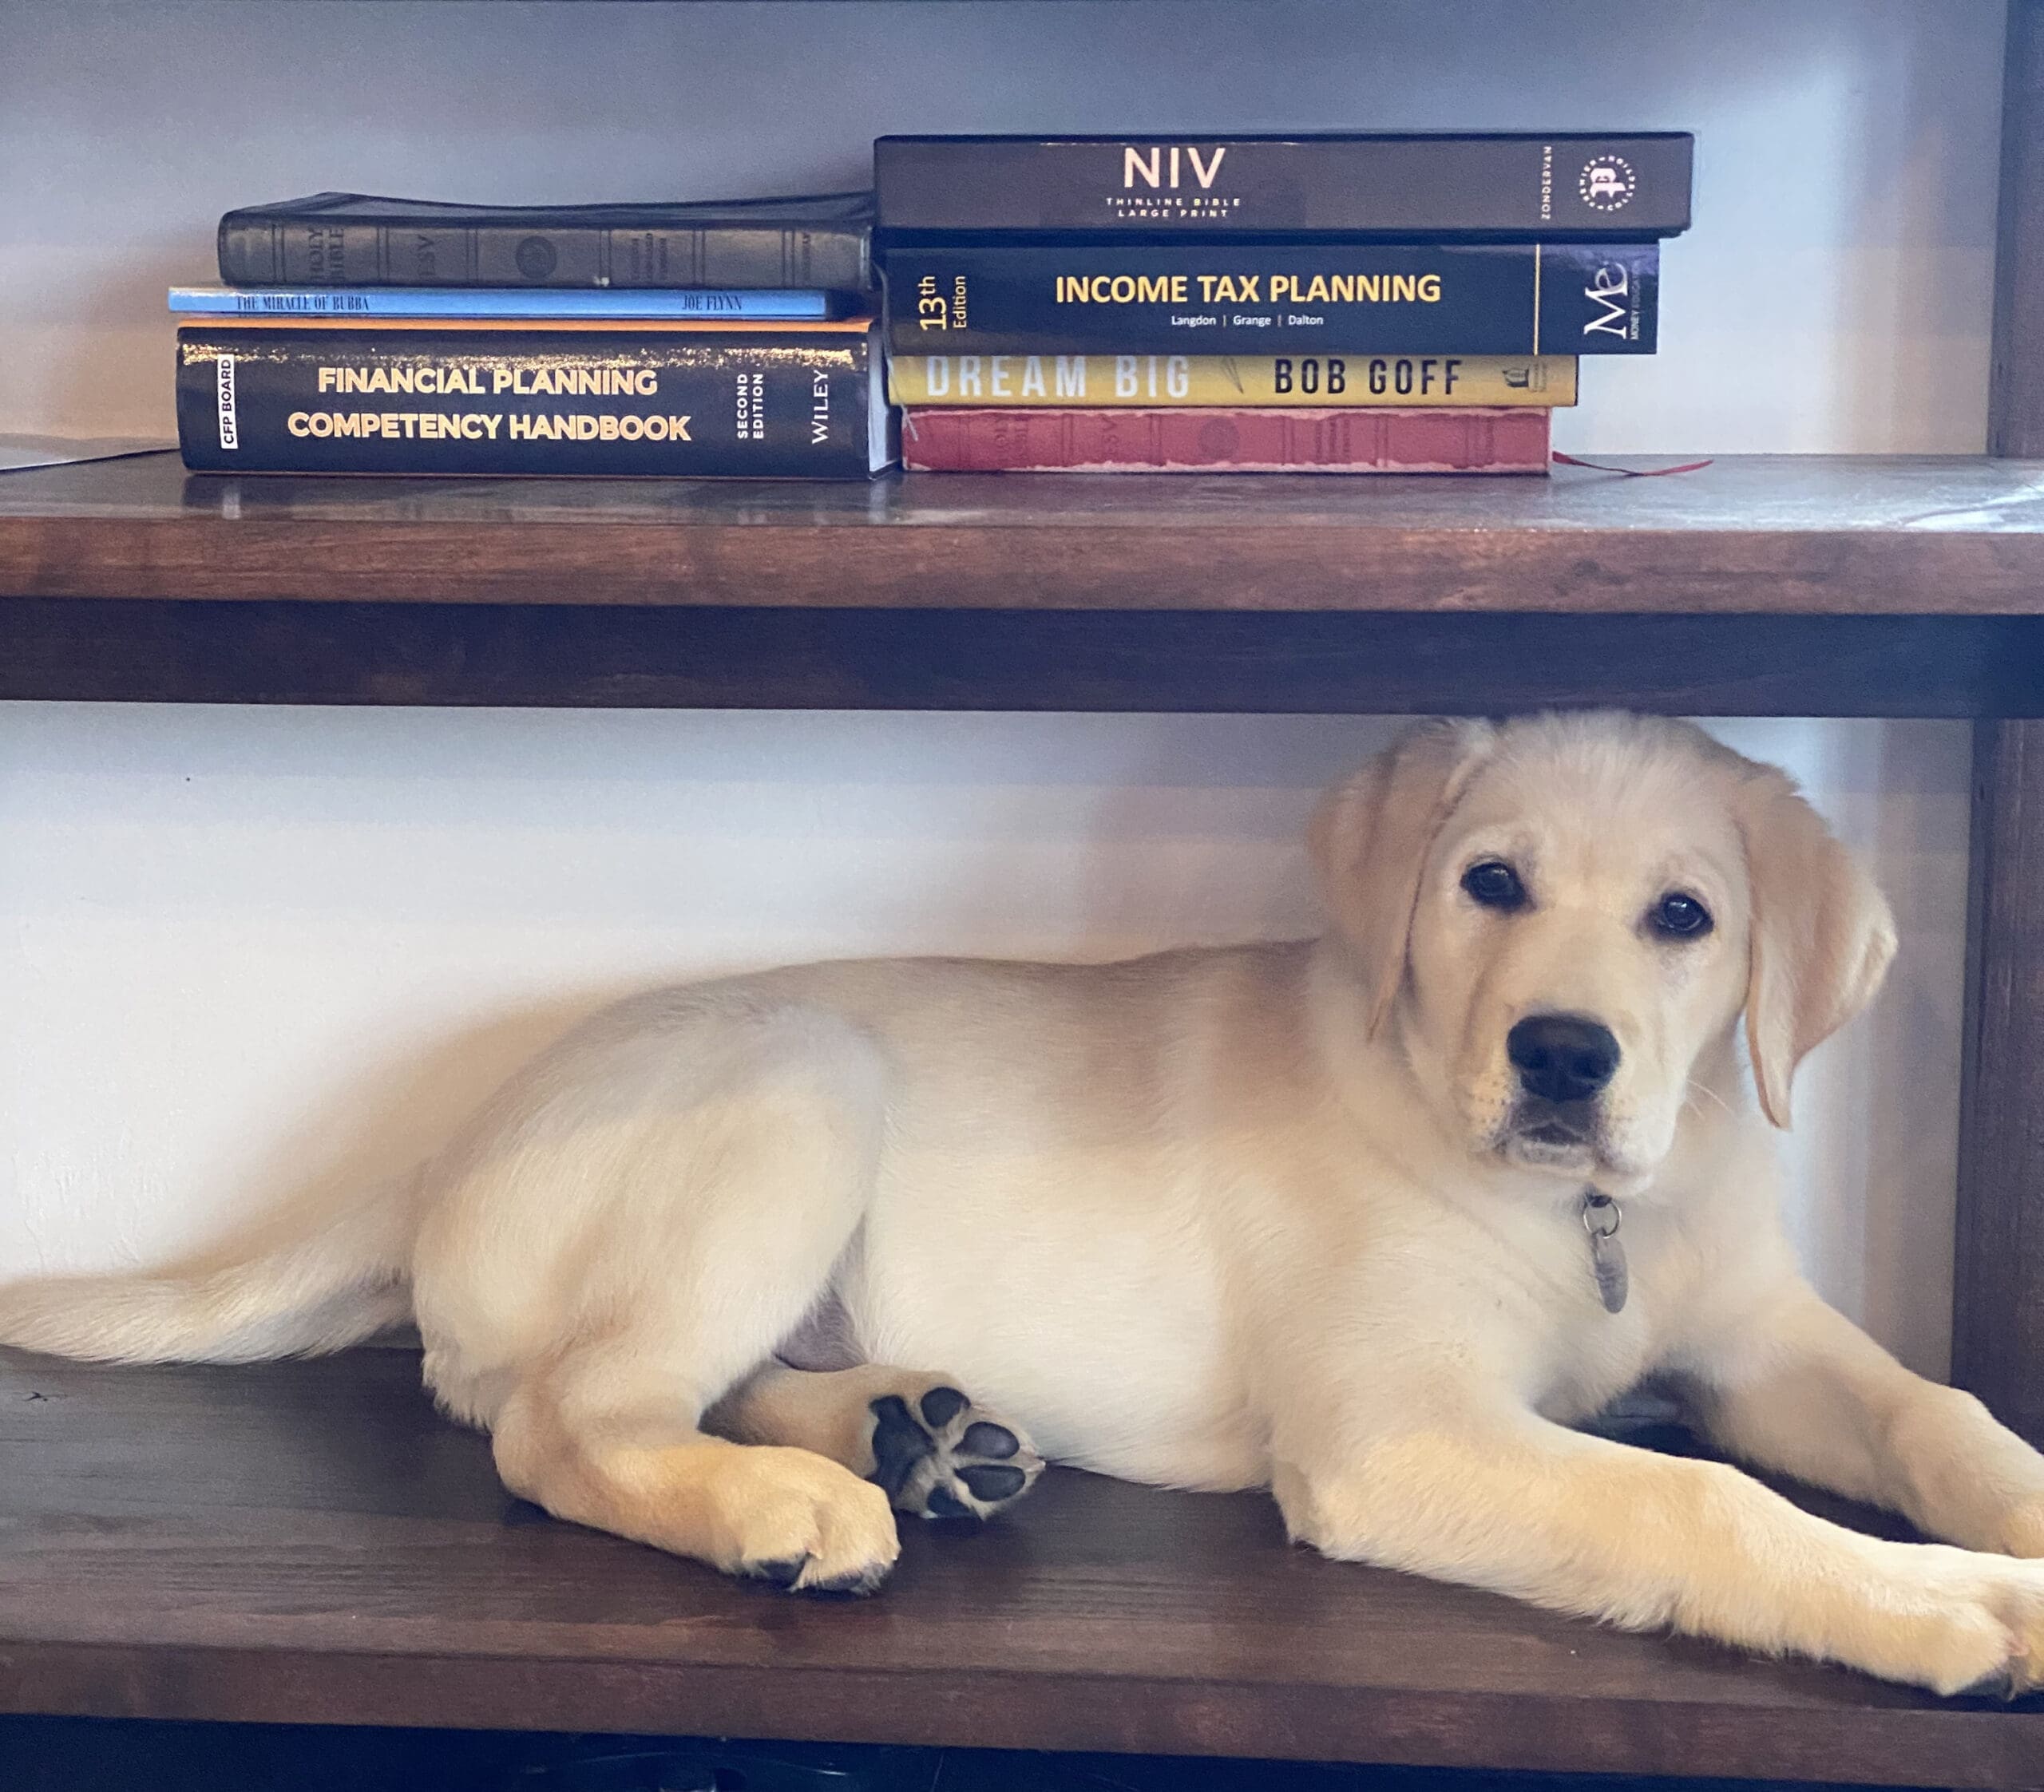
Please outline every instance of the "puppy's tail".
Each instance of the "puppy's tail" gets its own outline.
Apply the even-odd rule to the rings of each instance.
[[[235,1252],[152,1275],[46,1278],[0,1288],[0,1343],[51,1354],[99,1361],[231,1363],[332,1353],[410,1316],[409,1266],[418,1220],[414,1177],[406,1177],[352,1208],[291,1232],[280,1226]]]

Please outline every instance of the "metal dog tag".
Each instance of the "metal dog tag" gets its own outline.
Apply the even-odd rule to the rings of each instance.
[[[1592,1188],[1584,1189],[1581,1215],[1590,1242],[1592,1267],[1601,1303],[1609,1313],[1615,1315],[1625,1307],[1629,1292],[1629,1273],[1624,1247],[1618,1236],[1622,1216],[1615,1201]]]

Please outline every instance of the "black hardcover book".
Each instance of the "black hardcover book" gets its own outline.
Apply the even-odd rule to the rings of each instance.
[[[177,331],[176,396],[180,445],[187,467],[205,472],[866,477],[894,458],[875,329],[869,320],[776,326],[727,323],[562,322],[536,326],[462,323],[263,322],[237,320]]]
[[[331,192],[227,212],[219,227],[219,268],[223,281],[237,286],[419,286],[869,290],[873,196],[861,192],[740,201],[526,208],[477,206]]]
[[[889,343],[897,353],[1286,353],[1634,355],[1654,352],[1658,311],[1658,244],[1355,243],[1313,246],[1207,242],[1117,245],[908,247],[888,250],[885,262]]]
[[[1640,241],[1678,235],[1689,225],[1693,137],[1686,133],[1396,133],[1169,138],[962,136],[885,136],[875,142],[877,198],[884,241],[986,236],[1332,235],[1479,239]]]

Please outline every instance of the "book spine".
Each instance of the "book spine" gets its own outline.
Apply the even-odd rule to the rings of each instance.
[[[1658,261],[1657,244],[1351,243],[1337,246],[1134,243],[1117,247],[962,245],[891,250],[885,268],[890,346],[897,353],[1446,355],[1514,357],[1653,353],[1657,342]]]
[[[1575,357],[1371,356],[1198,356],[1180,354],[895,354],[889,358],[889,400],[898,405],[950,407],[1309,408],[1558,407],[1576,403],[1578,367]]]
[[[904,416],[902,459],[907,470],[931,472],[1259,472],[1542,473],[1550,465],[1549,411],[1522,409],[1361,410],[1024,409],[957,409],[915,408]]]
[[[267,326],[183,328],[177,332],[176,397],[180,447],[188,468],[211,472],[866,477],[873,469],[877,396],[871,332],[774,330],[606,332]]]
[[[836,295],[822,291],[675,289],[530,291],[488,288],[172,288],[168,302],[173,314],[206,316],[444,318],[480,319],[618,318],[621,319],[708,318],[822,320],[835,315]]]
[[[222,220],[217,243],[220,278],[235,286],[802,289],[863,291],[871,287],[870,231],[865,227],[716,225],[638,229],[592,224],[557,224],[532,227],[481,220],[465,224],[438,216],[430,222],[263,212],[229,212]]]
[[[1548,240],[1641,240],[1680,233],[1689,222],[1693,139],[1684,133],[1546,136],[1514,135],[1161,140],[881,137],[874,146],[881,224],[891,239],[895,232],[1149,235],[1313,234],[1523,237]]]

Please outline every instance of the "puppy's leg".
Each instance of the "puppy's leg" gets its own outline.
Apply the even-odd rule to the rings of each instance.
[[[714,1430],[750,1443],[794,1446],[825,1455],[884,1489],[897,1509],[928,1517],[988,1517],[1019,1499],[1037,1479],[1044,1465],[1020,1426],[976,1405],[949,1376],[870,1364],[830,1372],[803,1371],[776,1364],[760,1371],[717,1407],[707,1422]]]
[[[1729,1466],[1658,1456],[1440,1391],[1427,1399],[1428,1422],[1377,1432],[1332,1413],[1312,1458],[1278,1466],[1274,1484],[1293,1535],[1332,1554],[1480,1586],[1638,1629],[1667,1626],[1760,1652],[1804,1654],[1949,1693],[1974,1688],[2014,1689],[2044,1681],[2044,1565],[1868,1537],[1813,1517]]]
[[[489,1427],[505,1482],[557,1515],[794,1588],[864,1590],[884,1576],[899,1547],[886,1494],[838,1463],[800,1448],[751,1448],[703,1432],[700,1415],[760,1365],[812,1309],[858,1229],[870,1196],[884,1113],[883,1070],[869,1046],[830,1015],[793,1011],[683,1015],[650,1064],[642,1054],[598,1062],[514,1133],[513,1144],[477,1151],[422,1241],[414,1285],[435,1391]]]
[[[1915,1376],[1800,1282],[1785,1288],[1773,1302],[1693,1355],[1701,1387],[1700,1416],[1713,1438],[1740,1458],[1905,1514],[1921,1531],[1977,1549],[2044,1557],[2044,1457],[1995,1422],[1974,1396]]]
[[[582,1347],[520,1385],[500,1411],[492,1433],[497,1466],[506,1485],[557,1516],[700,1560],[730,1574],[762,1578],[794,1590],[866,1592],[881,1582],[899,1553],[895,1521],[885,1491],[809,1449],[748,1446],[706,1434],[696,1427],[699,1406],[690,1363],[664,1356],[648,1340],[628,1338]]]

